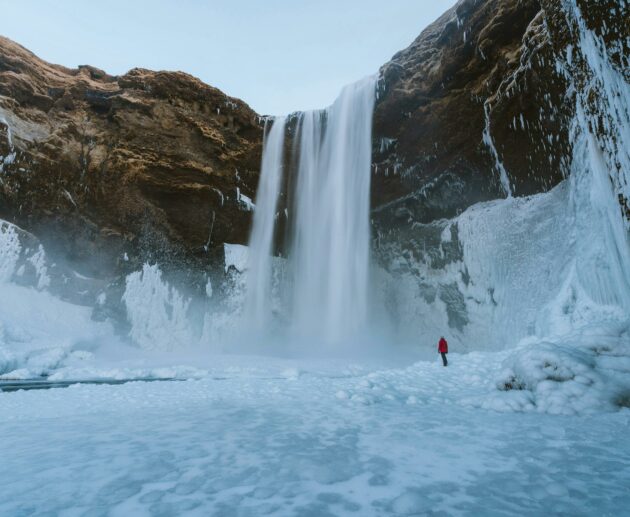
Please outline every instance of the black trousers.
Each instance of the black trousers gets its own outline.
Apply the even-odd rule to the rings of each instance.
[[[441,354],[443,362],[443,366],[445,366],[446,367],[448,363],[446,355],[447,355],[446,353],[442,352],[441,353]]]

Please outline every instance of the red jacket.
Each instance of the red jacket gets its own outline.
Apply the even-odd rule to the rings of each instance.
[[[448,345],[446,340],[442,337],[439,342],[438,347],[438,352],[441,353],[448,353]]]

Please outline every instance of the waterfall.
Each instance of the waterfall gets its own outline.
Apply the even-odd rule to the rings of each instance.
[[[280,287],[282,296],[289,301],[288,317],[290,329],[294,337],[322,342],[334,343],[353,338],[365,328],[367,319],[370,236],[369,225],[372,123],[376,78],[370,77],[344,88],[332,106],[324,110],[311,111],[298,114],[293,159],[287,163],[297,163],[296,170],[291,171],[293,188],[288,194],[290,198],[288,269],[291,273]],[[245,312],[250,328],[261,330],[269,329],[271,312],[272,252],[284,159],[283,155],[285,120],[277,117],[264,143],[261,175],[257,198],[250,246],[246,308]]]
[[[273,120],[271,128],[268,132],[266,126],[263,147],[263,154],[260,179],[257,191],[253,225],[249,246],[247,296],[246,300],[245,313],[250,330],[257,332],[265,330],[268,326],[271,315],[271,306],[270,302],[271,290],[272,263],[271,256],[273,248],[274,232],[278,199],[280,192],[283,165],[285,128],[286,118],[278,117]]]
[[[298,126],[299,154],[295,200],[295,219],[293,241],[290,259],[294,276],[292,301],[294,330],[299,334],[323,339],[329,342],[350,339],[365,327],[367,315],[370,236],[369,218],[372,113],[375,91],[375,77],[369,78],[346,87],[332,106],[323,111],[301,113]]]

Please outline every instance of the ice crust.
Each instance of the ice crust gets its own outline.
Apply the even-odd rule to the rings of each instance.
[[[501,413],[469,405],[466,398],[481,399],[501,366],[491,353],[475,353],[451,355],[451,366],[443,368],[437,358],[401,369],[377,370],[339,362],[326,369],[311,364],[298,370],[287,362],[261,357],[240,359],[241,369],[228,366],[214,369],[215,380],[209,377],[184,382],[134,383],[118,386],[79,386],[62,390],[0,394],[3,439],[0,445],[4,467],[0,475],[0,515],[34,514],[183,515],[365,516],[434,514],[439,515],[619,515],[630,503],[627,487],[630,440],[630,410],[589,415],[558,415],[511,412],[507,398]],[[497,360],[508,352],[497,352]]]
[[[573,158],[569,177],[549,192],[525,198],[513,197],[477,204],[453,219],[413,226],[420,236],[429,236],[415,248],[390,247],[384,269],[373,271],[374,297],[366,333],[372,340],[413,345],[420,356],[434,353],[436,339],[444,333],[456,353],[483,353],[489,362],[500,364],[485,396],[478,396],[477,407],[556,413],[581,413],[618,409],[627,399],[630,332],[630,261],[629,224],[621,212],[617,196],[630,194],[628,85],[608,60],[603,43],[585,26],[576,3],[566,0],[565,9],[579,36],[579,47],[555,67],[566,72],[582,58],[591,91],[598,94],[576,93],[576,115],[572,126]],[[117,336],[110,324],[92,321],[90,307],[74,305],[55,298],[50,291],[50,265],[42,246],[26,249],[15,226],[0,221],[0,374],[14,378],[78,374],[100,376],[99,369],[116,379],[124,375],[153,376],[152,369],[173,366],[176,376],[188,376],[184,358],[228,349],[237,339],[243,324],[244,285],[252,279],[247,247],[225,244],[225,271],[229,286],[215,286],[214,291],[231,291],[219,301],[208,283],[202,317],[190,298],[164,279],[159,264],[147,264],[127,277],[123,300],[130,329],[127,336]],[[278,296],[275,283],[286,264],[275,256],[269,262],[271,284],[263,304],[277,328],[287,324],[291,301]],[[598,134],[591,131],[598,113],[605,115]],[[107,356],[115,348],[121,360],[112,365]],[[203,375],[212,361],[208,360],[191,376]],[[111,302],[100,292],[95,303]],[[24,278],[27,270],[34,280],[29,285]],[[275,218],[275,207],[271,206],[268,217]]]

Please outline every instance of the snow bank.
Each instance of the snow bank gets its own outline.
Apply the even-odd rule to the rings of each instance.
[[[2,293],[0,301],[0,374],[5,378],[30,378],[50,374],[69,360],[76,359],[81,355],[72,355],[79,351],[90,351],[105,342],[116,340],[110,324],[94,322],[91,318],[91,308],[78,306],[59,300],[46,291],[42,291],[9,283],[0,285]]]
[[[337,375],[317,375],[307,372],[294,381],[285,377],[204,379],[186,382],[129,383],[119,386],[80,385],[70,389],[21,392],[0,395],[3,473],[0,477],[0,515],[24,515],[26,507],[34,515],[78,515],[106,513],[117,515],[186,515],[273,516],[496,515],[623,515],[630,506],[627,466],[630,462],[630,410],[587,417],[497,413],[447,403],[471,364],[482,367],[491,353],[453,356],[453,370],[432,362],[418,365],[415,380],[433,388],[421,390],[436,401],[417,395],[418,404],[400,404],[395,401],[369,407],[333,395],[339,390],[351,391],[363,378],[343,376],[338,364]],[[411,392],[411,373],[397,371]],[[464,381],[462,392],[474,390],[478,381]],[[380,388],[379,376],[367,381]],[[382,374],[383,384],[396,378]]]
[[[48,290],[51,284],[50,265],[44,249],[33,236],[5,221],[0,222],[0,380],[28,379],[44,377],[55,380],[88,378],[92,379],[111,378],[115,379],[176,377],[181,378],[198,377],[208,373],[203,370],[173,364],[173,358],[152,358],[148,355],[138,356],[132,347],[123,344],[110,323],[93,321],[92,316],[93,308],[62,301]],[[147,348],[167,348],[185,340],[188,324],[186,317],[187,301],[161,279],[161,273],[157,267],[145,266],[144,270],[129,276],[126,297],[132,323],[132,333],[138,344]],[[57,283],[64,284],[74,272],[63,270],[55,273]],[[96,304],[104,302],[104,293],[94,299]]]
[[[604,410],[616,410],[628,403],[623,401],[630,395],[630,327],[610,324],[589,326],[554,340],[526,340],[503,361],[505,369],[498,379],[497,388],[505,393],[492,395],[471,404],[501,411],[507,410],[534,411],[556,414],[573,414],[598,412]]]
[[[26,247],[20,239],[27,241],[33,238],[15,226],[0,220],[0,375],[4,378],[31,378],[49,374],[74,355],[77,349],[88,350],[105,338],[114,338],[111,325],[91,321],[91,308],[82,307],[61,301],[46,290],[50,283],[45,252],[41,245],[34,246],[34,250]],[[26,285],[17,285],[13,282],[17,277]],[[26,283],[27,269],[32,279]]]

